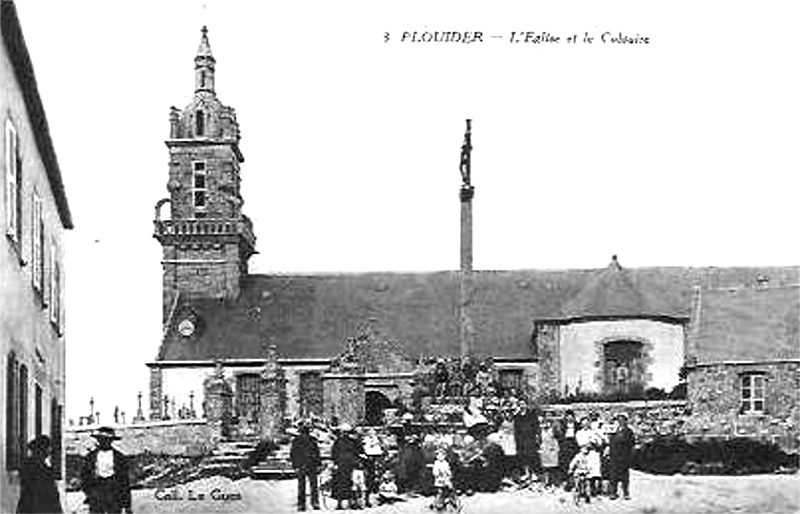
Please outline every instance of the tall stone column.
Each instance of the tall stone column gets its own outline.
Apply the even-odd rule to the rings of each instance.
[[[267,351],[267,358],[261,374],[260,393],[259,428],[259,435],[261,439],[275,440],[282,433],[286,406],[286,380],[284,371],[279,362],[275,345],[271,345]]]
[[[149,395],[150,397],[149,416],[151,420],[162,420],[163,405],[162,401],[163,397],[163,370],[158,367],[150,367]]]
[[[461,207],[460,248],[460,270],[463,272],[472,272],[473,262],[472,213],[472,201],[475,189],[472,185],[462,184],[459,194]]]
[[[472,346],[472,330],[469,307],[472,285],[473,250],[472,227],[472,204],[475,188],[471,184],[471,120],[468,119],[464,142],[462,146],[460,168],[462,179],[462,183],[459,194],[461,209],[460,244],[459,298],[459,331],[460,353],[462,358],[468,355]]]
[[[335,417],[342,423],[348,423],[354,426],[359,424],[364,420],[365,412],[365,384],[366,378],[362,369],[357,363],[343,362],[340,366],[331,370],[323,376],[323,408],[326,419],[330,420]]]
[[[222,363],[218,361],[216,364],[214,373],[204,381],[204,400],[203,404],[204,414],[208,424],[212,427],[221,440],[229,436],[231,426],[233,410],[233,394],[231,386],[225,378]]]

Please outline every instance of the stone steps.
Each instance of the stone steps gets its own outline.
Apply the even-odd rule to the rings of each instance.
[[[290,460],[291,443],[286,443],[279,446],[277,450],[250,468],[250,473],[253,478],[258,479],[287,479],[295,476]]]

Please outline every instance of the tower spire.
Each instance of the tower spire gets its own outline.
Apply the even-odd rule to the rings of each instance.
[[[208,38],[208,27],[204,25],[201,30],[201,38],[195,59],[195,93],[203,92],[214,93],[214,84],[215,60],[212,53]]]

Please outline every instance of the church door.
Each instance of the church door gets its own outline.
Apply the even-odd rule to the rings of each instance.
[[[236,403],[236,414],[240,425],[245,424],[249,425],[254,429],[257,425],[260,408],[260,382],[261,378],[258,373],[244,373],[236,375],[236,391],[235,395]]]
[[[625,396],[639,394],[644,390],[644,371],[643,344],[638,341],[619,340],[621,341],[611,341],[604,344],[603,375],[603,385],[604,393]]]

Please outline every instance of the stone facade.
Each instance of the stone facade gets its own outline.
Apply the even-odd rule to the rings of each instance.
[[[730,437],[748,437],[778,444],[785,450],[800,451],[800,361],[764,362],[697,365],[688,370],[688,404],[691,410],[691,416],[687,421],[686,433],[689,438]],[[764,377],[763,410],[746,412],[742,405],[742,376],[757,374]]]
[[[63,183],[31,62],[14,2],[2,1],[0,5],[0,164],[0,315],[0,460],[0,512],[14,512],[18,501],[21,463],[27,452],[27,443],[38,434],[50,435],[53,441],[52,463],[59,478],[65,476],[62,443],[66,381],[66,357],[63,254],[65,231],[73,226]]]

